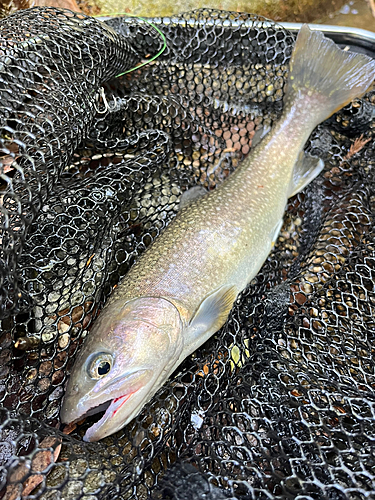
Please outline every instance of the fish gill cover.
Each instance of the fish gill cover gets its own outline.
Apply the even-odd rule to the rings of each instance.
[[[182,499],[366,499],[375,495],[374,251],[375,165],[374,158],[375,92],[369,92],[324,123],[312,135],[305,149],[325,160],[325,171],[301,193],[290,200],[280,238],[262,269],[237,301],[224,328],[185,362],[136,419],[121,431],[97,443],[84,443],[81,438],[95,415],[76,427],[60,429],[59,412],[65,384],[78,350],[109,295],[133,263],[176,214],[181,193],[197,184],[214,190],[250,150],[255,131],[272,124],[281,113],[285,82],[294,36],[287,31],[254,15],[205,10],[154,20],[167,39],[167,50],[153,62],[121,77],[114,77],[156,54],[163,44],[156,29],[141,20],[113,18],[105,25],[90,17],[52,8],[36,8],[19,12],[0,21],[0,187],[1,191],[0,266],[0,397],[0,499]]]

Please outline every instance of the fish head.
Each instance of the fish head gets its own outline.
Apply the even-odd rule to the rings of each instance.
[[[63,423],[76,422],[89,415],[105,410],[104,416],[87,431],[84,437],[85,441],[97,441],[119,430],[138,414],[144,405],[169,376],[180,356],[183,347],[182,324],[179,312],[171,302],[163,298],[147,297],[131,300],[123,306],[113,303],[101,313],[77,357],[71,373],[61,411],[61,419]]]

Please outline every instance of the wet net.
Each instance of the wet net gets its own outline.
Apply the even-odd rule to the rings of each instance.
[[[375,497],[375,374],[374,370],[375,308],[374,158],[375,92],[370,92],[318,127],[305,148],[326,161],[323,174],[290,201],[278,242],[258,275],[238,299],[224,328],[185,361],[135,420],[120,432],[97,443],[84,443],[81,438],[96,416],[68,429],[60,428],[59,411],[66,382],[77,352],[110,294],[132,264],[177,213],[181,193],[197,184],[214,190],[250,151],[255,131],[272,124],[281,115],[285,78],[295,36],[270,22],[252,15],[206,10],[153,20],[166,37],[167,49],[151,63],[115,79],[116,76],[153,57],[163,45],[159,32],[142,20],[116,18],[104,24],[92,18],[52,8],[38,8],[21,11],[0,21],[0,217],[0,396],[0,499],[40,498],[44,500],[107,499],[238,499],[359,500]]]

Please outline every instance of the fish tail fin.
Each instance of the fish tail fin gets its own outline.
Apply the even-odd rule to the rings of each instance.
[[[305,111],[317,114],[316,123],[320,123],[354,99],[361,96],[369,89],[375,78],[375,60],[365,55],[341,50],[333,41],[327,38],[319,31],[312,31],[305,23],[300,30],[295,44],[290,63],[290,70],[285,99],[301,100]]]

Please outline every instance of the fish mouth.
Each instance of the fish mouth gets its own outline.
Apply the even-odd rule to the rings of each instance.
[[[104,412],[101,418],[90,427],[87,430],[83,438],[84,441],[94,441],[106,436],[106,429],[111,428],[111,423],[121,408],[129,401],[131,397],[146,386],[149,378],[150,370],[139,370],[125,376],[117,377],[109,383],[101,387],[100,394],[108,394],[108,399],[104,401],[100,397],[101,401],[97,405],[93,405],[86,411],[81,413],[79,417],[73,421],[76,422],[84,418]],[[127,414],[129,418],[120,419],[120,424],[118,428],[125,426],[134,415],[131,406]],[[86,402],[90,400],[90,395],[87,395]]]
[[[103,416],[87,430],[83,438],[84,441],[91,441],[96,434],[108,420],[114,417],[119,410],[131,397],[137,390],[116,398],[111,399],[104,403],[92,408],[85,413],[80,419],[103,412],[105,411]]]

